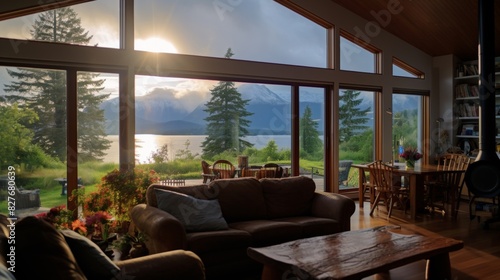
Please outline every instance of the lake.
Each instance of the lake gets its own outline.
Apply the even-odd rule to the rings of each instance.
[[[173,160],[177,151],[186,149],[185,143],[189,139],[189,149],[193,155],[197,154],[201,155],[202,151],[201,145],[207,136],[205,135],[165,135],[143,134],[135,134],[136,146],[136,158],[139,163],[149,163],[151,156],[151,154],[167,143],[168,147],[168,154],[169,160]],[[255,136],[247,136],[244,139],[254,144],[254,147],[258,149],[265,147],[270,140],[274,140],[279,148],[291,148],[291,135],[257,135]],[[103,159],[104,162],[119,162],[119,139],[118,135],[109,135],[105,138],[111,141],[111,147],[106,151],[107,155]]]

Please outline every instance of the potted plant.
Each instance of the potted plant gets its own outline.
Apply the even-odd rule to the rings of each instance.
[[[113,242],[113,246],[121,252],[121,259],[135,258],[136,257],[143,256],[148,254],[147,248],[145,244],[146,238],[145,234],[139,232],[133,233],[135,234],[127,233],[125,234]]]

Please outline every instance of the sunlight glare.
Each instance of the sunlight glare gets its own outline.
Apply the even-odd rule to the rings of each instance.
[[[135,49],[138,50],[153,52],[174,53],[178,53],[178,52],[175,46],[170,42],[164,39],[157,37],[149,37],[151,38],[143,39],[139,39],[135,40]]]

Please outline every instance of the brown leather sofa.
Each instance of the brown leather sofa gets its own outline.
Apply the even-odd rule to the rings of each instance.
[[[355,204],[351,199],[342,195],[315,191],[315,182],[310,178],[300,176],[276,179],[265,178],[258,180],[254,178],[242,178],[215,180],[208,185],[177,187],[158,185],[151,185],[147,191],[147,204],[141,204],[134,207],[131,212],[132,220],[138,228],[148,236],[147,245],[150,253],[158,253],[181,249],[195,252],[202,260],[205,266],[207,279],[245,279],[242,275],[260,275],[261,266],[249,258],[246,252],[248,247],[262,247],[308,237],[331,234],[350,230],[350,218],[355,210]],[[197,209],[199,202],[205,200],[217,200],[224,220],[227,224],[227,229],[201,230],[188,230],[181,217],[161,209],[163,205],[158,199],[163,193],[180,194],[195,200],[194,204],[179,204],[180,214],[187,217],[202,216],[207,208]]]
[[[113,279],[148,279],[176,279],[180,280],[205,279],[203,263],[199,257],[192,252],[181,250],[176,250],[123,261],[113,262],[107,258],[93,242],[86,243],[88,239],[72,231],[58,231],[50,224],[36,217],[26,217],[19,221],[12,221],[1,215],[0,220],[0,279],[59,279],[63,280],[78,279],[98,280]]]

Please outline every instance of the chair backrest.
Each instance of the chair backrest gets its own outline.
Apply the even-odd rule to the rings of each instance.
[[[283,175],[283,168],[277,164],[275,163],[266,163],[263,167],[263,168],[268,169],[273,169],[274,171],[273,177],[276,178],[281,178]]]
[[[212,171],[210,170],[210,166],[206,161],[202,160],[201,162],[202,170],[203,174],[212,174]]]
[[[340,161],[339,162],[339,184],[341,184],[346,181],[348,180],[348,178],[351,166],[353,162],[354,161],[348,160],[342,160]]]
[[[218,160],[213,163],[212,168],[213,173],[216,175],[217,179],[223,179],[234,178],[235,174],[235,169],[234,165],[230,162],[226,160]]]
[[[378,192],[384,192],[389,193],[394,191],[393,176],[393,171],[394,167],[385,164],[381,161],[375,161],[367,165],[370,172],[370,180],[371,184],[375,187]]]
[[[276,168],[274,167],[262,167],[257,174],[257,177],[258,179],[263,178],[275,178],[276,174]]]
[[[241,170],[241,177],[256,177],[256,174],[254,173],[258,172],[255,170],[260,170],[260,166],[258,169],[250,167],[243,167]]]

